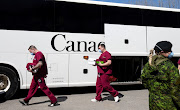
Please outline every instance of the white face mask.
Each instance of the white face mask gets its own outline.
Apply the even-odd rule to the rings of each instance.
[[[34,53],[30,53],[32,55],[36,55]]]
[[[103,52],[99,49],[98,51],[101,53]]]
[[[172,51],[168,56],[169,60],[170,59],[173,57],[174,53]]]
[[[36,55],[32,52],[34,52],[34,50],[30,50],[32,51],[29,51],[31,55]]]

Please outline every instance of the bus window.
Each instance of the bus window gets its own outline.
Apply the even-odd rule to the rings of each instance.
[[[55,31],[61,32],[65,32],[82,33],[87,33],[102,34],[103,32],[103,24],[101,21],[101,6],[91,5],[87,4],[83,4],[63,2],[55,2]]]
[[[54,28],[53,23],[53,3],[52,1],[48,1],[44,2],[44,0],[30,0],[26,1],[22,0],[18,0],[14,1],[11,1],[11,3],[2,3],[0,7],[0,11],[1,15],[0,20],[0,27],[1,29],[16,30],[22,30],[39,31],[53,31]],[[12,8],[9,8],[10,7]]]

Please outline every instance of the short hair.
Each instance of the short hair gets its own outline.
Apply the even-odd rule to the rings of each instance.
[[[105,43],[103,42],[102,42],[98,44],[98,48],[100,46],[106,49]]]
[[[38,49],[33,45],[31,45],[28,49],[28,50],[31,49]]]

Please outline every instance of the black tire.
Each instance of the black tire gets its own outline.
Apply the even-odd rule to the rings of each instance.
[[[4,99],[6,100],[9,99],[15,94],[19,87],[19,84],[18,77],[17,77],[15,72],[11,69],[7,67],[0,66],[0,76],[7,76],[8,79],[9,77],[10,84],[9,82],[10,86],[6,88],[10,88],[8,89],[7,89],[3,95],[4,95]]]

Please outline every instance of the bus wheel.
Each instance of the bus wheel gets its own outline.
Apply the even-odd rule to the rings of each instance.
[[[0,93],[1,97],[3,97],[5,99],[10,99],[16,92],[19,86],[18,78],[17,77],[14,71],[9,68],[0,66]]]

